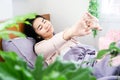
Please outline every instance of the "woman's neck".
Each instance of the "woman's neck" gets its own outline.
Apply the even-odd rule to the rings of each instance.
[[[47,40],[50,39],[55,35],[51,34],[53,35],[49,35],[49,36],[43,39]]]

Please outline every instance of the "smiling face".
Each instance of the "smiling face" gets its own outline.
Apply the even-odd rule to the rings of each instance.
[[[35,19],[33,23],[33,27],[36,33],[40,36],[45,39],[49,39],[54,36],[53,35],[54,30],[52,25],[50,21],[47,20],[42,18],[43,17],[39,17]]]

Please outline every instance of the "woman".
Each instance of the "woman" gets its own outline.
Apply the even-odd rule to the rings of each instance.
[[[74,25],[67,29],[59,33],[55,34],[54,33],[54,29],[50,21],[47,20],[41,16],[37,16],[33,19],[27,19],[32,25],[32,26],[25,24],[25,31],[24,29],[25,34],[29,37],[33,37],[36,41],[36,44],[34,46],[34,50],[36,53],[37,54],[42,54],[44,57],[44,59],[47,64],[48,65],[54,62],[57,56],[59,56],[61,52],[70,47],[72,47],[77,46],[75,45],[79,43],[78,42],[75,38],[75,37],[79,37],[87,35],[91,33],[92,29],[101,30],[101,27],[100,27],[97,19],[90,14],[88,13],[87,13],[82,17],[83,18],[74,24]],[[98,78],[109,76],[116,75],[117,73],[115,72],[120,72],[117,69],[120,64],[120,60],[119,62],[120,56],[113,58],[111,63],[113,66],[113,67],[109,65],[108,64],[110,60],[110,56],[107,56],[105,57],[94,65],[93,70],[93,74]]]
[[[66,48],[67,47],[75,46],[78,42],[78,41],[74,39],[75,36],[79,37],[84,36],[90,34],[92,29],[102,30],[101,29],[101,28],[98,23],[98,20],[90,14],[88,13],[86,13],[82,18],[82,19],[78,21],[78,22],[68,29],[64,30],[64,31],[54,35],[54,29],[52,24],[51,23],[51,22],[40,16],[36,16],[36,18],[35,19],[27,20],[28,21],[32,24],[32,27],[31,27],[27,25],[25,25],[25,32],[24,30],[25,34],[29,37],[33,37],[36,41],[36,44],[34,46],[34,51],[38,54],[43,54],[44,58],[46,63],[49,64],[53,63],[55,59],[59,54],[60,56],[60,51]]]

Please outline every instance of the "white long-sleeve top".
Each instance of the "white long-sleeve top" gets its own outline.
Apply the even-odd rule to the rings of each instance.
[[[42,54],[44,57],[46,63],[49,64],[53,63],[58,55],[60,55],[60,51],[68,47],[71,47],[77,45],[75,44],[79,42],[73,38],[72,39],[67,41],[63,39],[63,32],[61,32],[55,35],[50,39],[41,41],[36,44],[35,47],[35,52],[38,54]]]

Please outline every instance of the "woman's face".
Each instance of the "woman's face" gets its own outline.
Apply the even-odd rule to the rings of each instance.
[[[40,18],[36,18],[33,23],[33,27],[36,33],[40,36],[45,39],[48,39],[52,37],[53,35],[54,30],[52,25],[50,21],[47,20],[42,18],[43,17],[38,17]]]

